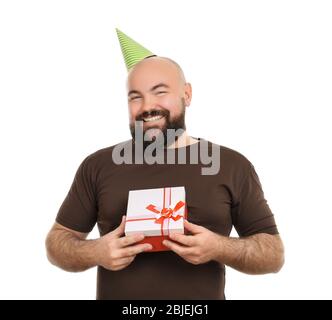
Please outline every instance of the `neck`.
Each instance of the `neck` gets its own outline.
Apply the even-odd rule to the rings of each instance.
[[[185,147],[185,146],[193,144],[198,142],[198,140],[189,136],[185,130],[183,133],[175,142],[168,146],[169,149],[176,148]]]

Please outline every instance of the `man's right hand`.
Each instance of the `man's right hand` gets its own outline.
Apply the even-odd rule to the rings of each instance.
[[[99,265],[109,270],[116,271],[123,269],[126,267],[135,259],[136,255],[142,252],[148,251],[152,249],[152,245],[147,243],[143,244],[135,244],[144,239],[144,234],[139,234],[124,236],[125,222],[125,216],[123,216],[121,224],[117,228],[111,232],[98,239],[99,245],[98,244],[99,252]]]

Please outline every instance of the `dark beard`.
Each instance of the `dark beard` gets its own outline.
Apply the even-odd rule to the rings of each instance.
[[[145,112],[136,117],[135,121],[142,121],[143,117],[148,116],[146,115],[156,116],[160,115],[164,116],[165,120],[165,124],[162,128],[156,127],[151,127],[143,131],[143,136],[147,130],[151,129],[158,128],[163,136],[163,145],[157,145],[157,147],[164,148],[170,145],[174,142],[174,139],[169,141],[168,142],[167,135],[167,130],[171,129],[176,130],[180,129],[184,130],[186,129],[185,122],[185,103],[183,97],[181,101],[182,108],[181,113],[176,117],[170,120],[170,115],[169,111],[165,109],[159,110],[154,109],[148,112]],[[144,150],[150,145],[155,142],[156,138],[157,137],[153,136],[151,141],[147,141],[143,140],[143,148]],[[135,125],[133,122],[130,126],[130,130],[134,143],[135,141]],[[178,136],[175,136],[175,142],[178,138]]]

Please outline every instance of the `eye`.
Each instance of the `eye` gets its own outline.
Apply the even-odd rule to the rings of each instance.
[[[158,91],[156,94],[158,95],[168,93],[165,91]]]
[[[130,101],[139,99],[141,97],[139,96],[133,96],[135,97],[131,97],[130,100]]]

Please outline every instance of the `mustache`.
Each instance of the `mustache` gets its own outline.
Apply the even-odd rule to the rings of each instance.
[[[160,110],[155,109],[147,111],[146,111],[138,115],[135,119],[136,121],[140,121],[144,119],[143,118],[150,116],[152,117],[155,116],[160,116],[169,117],[170,112],[167,110]]]

